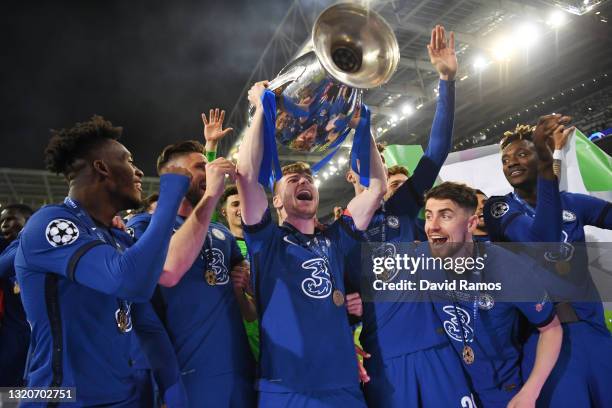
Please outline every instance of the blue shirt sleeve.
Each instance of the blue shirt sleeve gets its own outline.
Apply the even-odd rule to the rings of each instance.
[[[128,221],[126,225],[128,229],[128,233],[135,239],[133,240],[138,240],[144,233],[149,225],[151,221],[151,215],[147,214],[138,214]]]
[[[28,265],[42,272],[51,272],[60,274],[83,285],[106,294],[111,294],[119,298],[139,302],[148,301],[152,295],[162,270],[167,252],[173,225],[180,202],[189,185],[189,178],[174,174],[165,174],[160,179],[160,198],[155,214],[147,231],[135,244],[123,253],[98,238],[84,226],[77,221],[77,217],[67,209],[55,207],[48,210],[41,210],[30,219],[22,235],[21,241],[24,257]]]
[[[152,370],[161,395],[166,396],[168,390],[172,397],[173,402],[184,400],[185,402],[187,398],[181,379],[181,375],[179,365],[172,344],[162,323],[153,308],[150,302],[136,303],[132,304],[133,321],[135,332]]]
[[[534,218],[510,206],[508,197],[491,197],[485,205],[483,212],[488,230],[492,241],[531,242],[557,242],[561,240],[562,234],[562,212],[560,196],[557,182],[538,178],[537,185],[537,201]]]
[[[19,243],[18,238],[8,245],[0,255],[0,278],[6,279],[11,277],[15,274],[14,269],[14,263],[15,257]]]
[[[440,80],[438,100],[430,134],[428,146],[416,167],[413,174],[396,192],[389,200],[387,204],[387,209],[395,214],[415,216],[423,206],[423,194],[432,187],[451,149],[455,106],[455,82]]]
[[[570,194],[571,199],[574,203],[573,209],[577,212],[581,220],[584,225],[589,225],[604,229],[612,229],[612,203],[599,198],[582,194]]]

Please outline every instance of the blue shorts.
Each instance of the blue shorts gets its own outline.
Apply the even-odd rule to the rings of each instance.
[[[365,394],[368,406],[389,408],[398,407],[444,407],[471,408],[476,406],[470,387],[461,363],[457,354],[450,344],[447,344],[384,360],[376,360],[374,354],[370,359],[366,359],[366,369],[371,379],[365,386]]]
[[[238,373],[230,373],[209,377],[198,376],[195,371],[182,375],[182,379],[187,395],[189,406],[193,408],[208,407],[225,407],[230,408],[255,407],[256,395],[254,387],[254,381]]]
[[[263,408],[281,408],[285,407],[290,408],[366,408],[365,400],[359,386],[325,391],[305,392],[297,393],[292,392],[282,393],[260,391],[258,399],[258,407]]]
[[[538,407],[612,407],[612,393],[610,389],[612,374],[612,337],[609,332],[603,332],[584,322],[563,324],[563,341],[558,360],[542,390],[538,402]],[[534,365],[535,355],[539,335],[536,331],[527,341],[524,347],[524,355],[522,367],[525,382]]]

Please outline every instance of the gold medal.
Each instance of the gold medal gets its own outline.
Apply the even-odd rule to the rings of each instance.
[[[207,270],[204,275],[206,281],[208,285],[213,286],[217,285],[216,284],[216,276],[213,270]]]
[[[129,318],[128,314],[125,310],[121,309],[117,311],[117,324],[118,328],[121,333],[125,333],[129,331]]]
[[[18,283],[16,282],[15,281],[13,288],[13,294],[17,295],[20,294],[20,287]]]
[[[475,359],[475,355],[473,350],[470,346],[466,345],[464,345],[462,352],[462,356],[464,361],[467,365],[471,365],[474,361]]]
[[[555,264],[555,268],[558,274],[562,276],[567,276],[571,270],[571,266],[569,262],[565,261],[557,261]]]
[[[345,300],[344,297],[343,293],[340,290],[336,289],[335,291],[334,289],[332,296],[334,304],[339,307],[343,305]]]

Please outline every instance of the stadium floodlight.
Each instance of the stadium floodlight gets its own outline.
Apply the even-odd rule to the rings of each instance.
[[[321,183],[321,181],[317,179],[317,180],[314,181],[315,186],[318,188],[320,187]]]
[[[508,37],[503,37],[496,43],[493,49],[493,53],[496,60],[501,62],[504,61],[508,61],[512,55],[514,51],[515,47],[515,43]]]
[[[539,36],[539,32],[537,28],[534,24],[530,23],[524,23],[516,30],[515,36],[517,41],[522,47],[526,48],[530,47],[537,42]]]
[[[414,110],[412,106],[409,104],[404,104],[402,108],[402,112],[404,115],[408,115],[412,114]]]
[[[558,28],[565,24],[568,21],[564,12],[560,10],[554,10],[556,11],[552,12],[547,21],[547,24],[553,28],[557,29]]]
[[[476,57],[473,63],[473,66],[476,71],[479,72],[483,71],[487,66],[488,64],[487,60],[483,57],[481,56],[477,56],[479,57]]]

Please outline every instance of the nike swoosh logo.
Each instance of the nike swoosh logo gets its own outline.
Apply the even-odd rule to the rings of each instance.
[[[293,245],[300,246],[297,243],[293,242],[289,239],[288,240],[288,236],[284,236],[283,239],[286,242]]]

